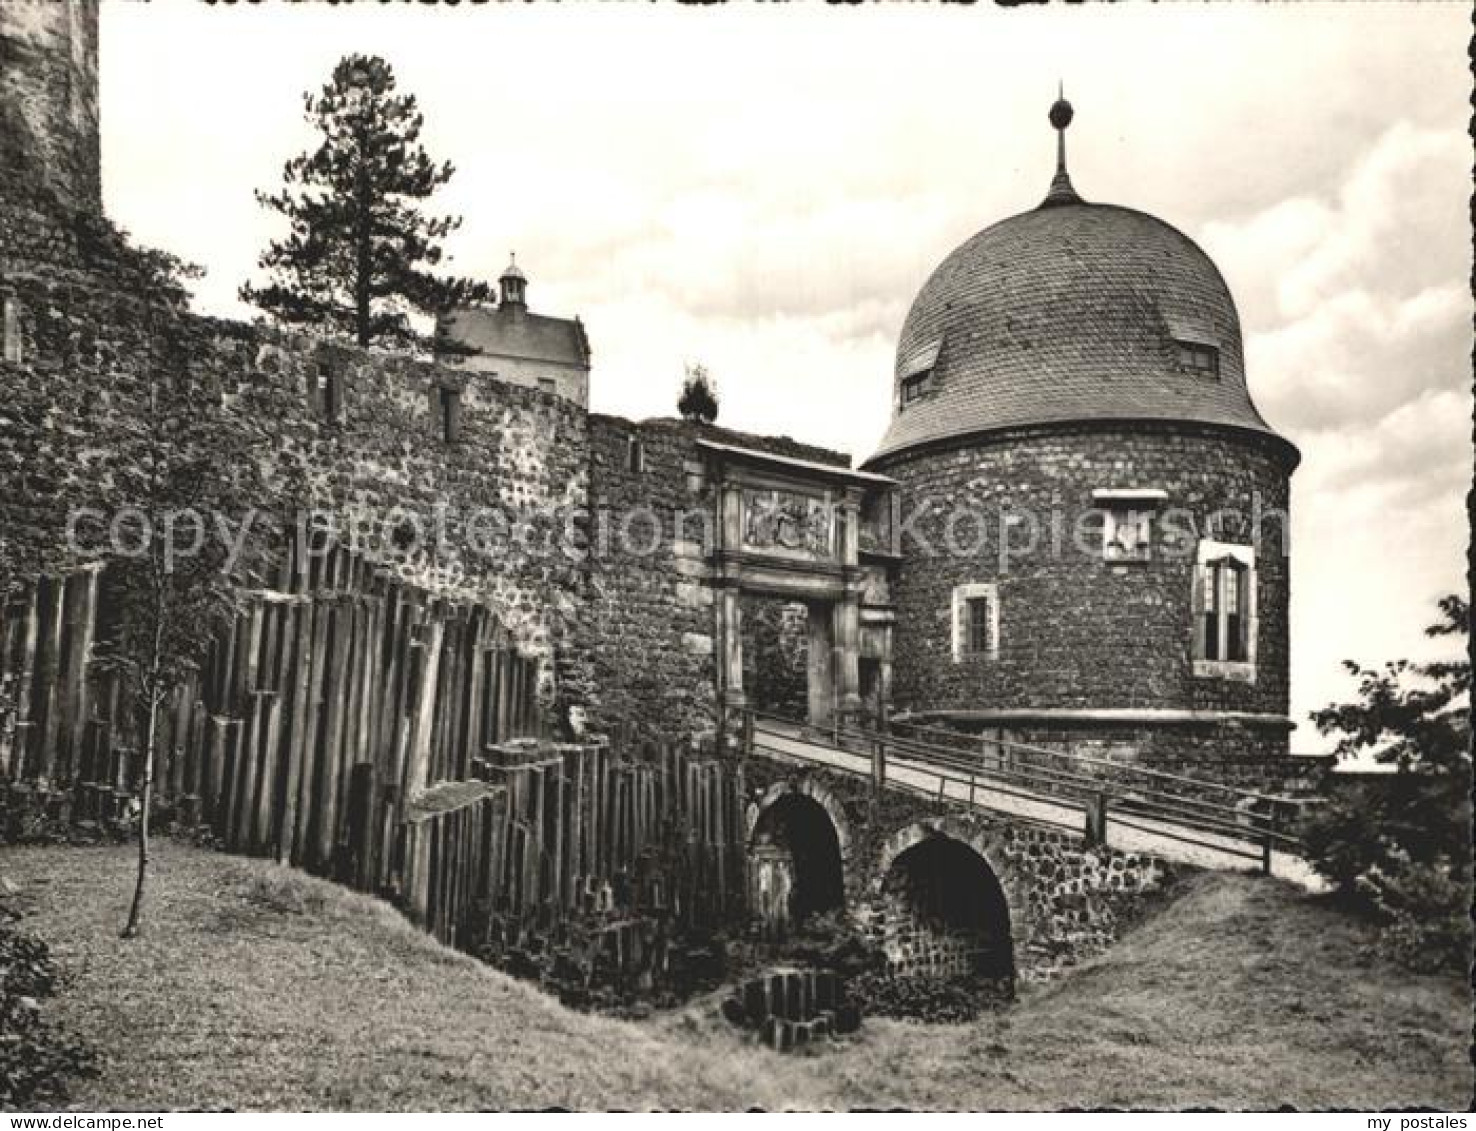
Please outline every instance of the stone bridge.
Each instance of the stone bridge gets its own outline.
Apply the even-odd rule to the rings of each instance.
[[[1036,979],[1106,948],[1172,878],[1190,869],[1256,867],[1305,883],[1309,875],[1302,861],[1283,849],[1257,851],[1250,826],[1242,839],[1233,828],[1133,814],[1109,821],[1105,804],[1096,808],[1007,786],[984,773],[969,782],[914,757],[894,758],[880,775],[873,758],[807,729],[762,723],[746,737],[744,827],[751,912],[772,935],[784,935],[810,916],[846,910],[868,940],[880,946],[896,972]]]
[[[880,946],[898,973],[1038,978],[1106,947],[1181,867],[1151,854],[1088,845],[1081,834],[900,789],[875,790],[870,781],[836,768],[800,765],[761,753],[749,756],[744,770],[749,798],[745,819],[750,911],[773,934],[782,935],[808,916],[847,909],[868,940]]]

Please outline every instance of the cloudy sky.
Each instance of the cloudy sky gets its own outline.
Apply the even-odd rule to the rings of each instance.
[[[275,184],[282,162],[309,142],[299,102],[348,50],[383,54],[422,103],[428,148],[459,168],[441,203],[466,219],[451,248],[457,272],[495,277],[515,248],[536,310],[584,317],[595,351],[593,407],[636,417],[670,413],[685,361],[701,360],[720,381],[724,422],[869,454],[885,425],[895,341],[912,298],[936,263],[978,228],[1038,203],[1052,174],[1054,139],[1045,117],[1060,77],[1078,113],[1070,137],[1073,181],[1085,198],[1144,208],[1190,233],[1218,261],[1240,306],[1253,394],[1266,417],[1301,447],[1305,461],[1294,480],[1293,703],[1297,718],[1348,690],[1337,661],[1427,654],[1420,632],[1438,595],[1461,587],[1466,529],[1462,495],[1471,473],[1471,344],[1467,5],[1395,3],[1006,9],[580,6],[225,8],[158,0],[151,5],[104,3],[102,60],[105,197],[111,215],[143,242],[165,247],[208,268],[197,301],[209,312],[249,317],[233,296],[274,227],[251,193]],[[1293,749],[1321,750],[1324,741],[1303,721]]]

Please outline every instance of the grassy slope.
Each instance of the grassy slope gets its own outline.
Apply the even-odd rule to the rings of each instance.
[[[124,848],[8,849],[0,857],[0,869],[32,903],[27,925],[51,941],[72,980],[51,1008],[102,1047],[104,1075],[76,1086],[78,1107],[383,1108],[693,1108],[897,1106],[928,1108],[1053,1108],[1067,1106],[1373,1107],[1467,1104],[1469,1004],[1460,981],[1411,977],[1388,967],[1355,965],[1365,928],[1277,881],[1206,876],[1107,956],[1047,990],[1031,991],[1011,1013],[966,1027],[926,1027],[870,1020],[850,1048],[786,1058],[739,1042],[705,1006],[636,1026],[570,1013],[531,988],[436,945],[382,904],[267,864],[166,844],[160,850],[148,933],[130,944],[115,937],[126,910],[131,855]]]

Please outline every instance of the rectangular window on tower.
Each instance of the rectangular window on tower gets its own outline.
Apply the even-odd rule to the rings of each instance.
[[[999,607],[997,587],[994,583],[969,583],[954,588],[952,601],[953,623],[952,653],[955,663],[967,660],[992,659],[997,656],[999,643]]]
[[[8,296],[3,303],[3,343],[3,357],[6,362],[18,364],[23,358],[20,313],[20,305],[17,299]]]
[[[1109,488],[1093,490],[1094,505],[1102,514],[1102,537],[1103,559],[1110,563],[1149,562],[1152,557],[1152,518],[1155,511],[1167,498],[1167,492],[1160,488]]]
[[[1194,667],[1196,676],[1253,680],[1256,636],[1254,580],[1255,574],[1254,553],[1250,547],[1205,541],[1200,543],[1194,583],[1195,626]]]
[[[991,639],[990,616],[990,603],[987,597],[974,597],[966,600],[967,620],[967,638],[966,649],[969,654],[976,655],[984,654],[990,651]]]

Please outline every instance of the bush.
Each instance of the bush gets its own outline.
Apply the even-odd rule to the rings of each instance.
[[[15,928],[13,923],[0,921],[0,1109],[27,1109],[67,1099],[66,1081],[72,1076],[96,1074],[96,1058],[92,1048],[44,1020],[41,1000],[54,992],[58,982],[57,970],[45,942]]]
[[[1383,928],[1374,950],[1420,972],[1465,971],[1470,953],[1471,821],[1470,664],[1464,660],[1415,665],[1403,660],[1373,671],[1348,662],[1347,669],[1359,679],[1359,700],[1319,710],[1312,717],[1320,731],[1342,735],[1336,750],[1341,757],[1372,750],[1375,760],[1394,769],[1335,795],[1309,814],[1300,829],[1310,863],[1341,892],[1375,915]],[[1443,619],[1426,631],[1431,636],[1468,636],[1468,606],[1453,595],[1440,601]]]
[[[719,404],[716,386],[705,367],[698,365],[689,365],[678,402],[678,411],[684,419],[705,424],[712,424],[718,415]]]

